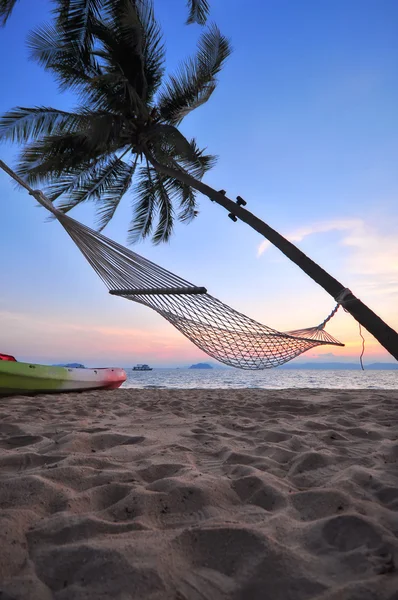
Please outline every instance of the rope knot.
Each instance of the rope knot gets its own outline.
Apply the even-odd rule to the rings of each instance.
[[[338,295],[335,298],[336,302],[344,308],[345,306],[346,305],[355,300],[354,298],[349,298],[349,296],[354,296],[349,288],[344,288],[344,289],[340,291]]]

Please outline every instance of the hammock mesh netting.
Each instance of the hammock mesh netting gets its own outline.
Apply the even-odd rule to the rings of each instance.
[[[337,310],[338,305],[325,321],[316,327],[284,332],[277,331],[242,314],[208,294],[206,288],[196,286],[166,270],[75,220],[56,209],[43,193],[32,189],[1,160],[0,166],[56,217],[108,288],[110,293],[150,307],[167,320],[204,352],[226,365],[243,369],[264,369],[282,365],[312,348],[322,345],[344,346],[324,330],[325,325]]]

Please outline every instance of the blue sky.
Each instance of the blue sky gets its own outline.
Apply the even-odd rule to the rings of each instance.
[[[396,33],[398,5],[394,0],[302,0],[251,0],[242,11],[242,0],[213,0],[211,18],[232,41],[234,51],[219,79],[219,86],[209,102],[187,118],[182,129],[220,157],[217,166],[205,179],[213,187],[226,189],[230,197],[244,196],[249,209],[287,237],[355,293],[392,326],[398,328],[397,302],[398,294],[398,171],[396,167],[398,151],[398,43]],[[131,364],[144,361],[156,365],[181,365],[205,356],[151,310],[111,296],[56,222],[47,223],[45,212],[0,173],[2,217],[0,221],[0,351],[14,353],[20,359],[43,361],[77,360],[89,364]],[[232,223],[223,209],[201,197],[199,217],[190,226],[178,225],[170,244],[154,247],[148,242],[136,245],[133,249],[196,284],[206,286],[211,294],[250,316],[281,330],[316,325],[334,306],[331,298],[275,249],[262,244],[260,236],[241,223]],[[25,39],[30,29],[49,19],[50,3],[46,0],[21,0],[6,28],[0,31],[1,113],[15,106],[47,105],[69,110],[76,103],[73,94],[60,94],[51,76],[29,60]],[[185,25],[185,0],[155,0],[156,13],[164,29],[169,70],[193,51],[201,28]],[[327,330],[347,344],[345,349],[332,350],[335,360],[357,359],[360,343],[356,322],[341,311]],[[105,234],[125,244],[132,197],[128,194]],[[389,360],[389,356],[367,335],[367,360]],[[77,209],[73,216],[90,225],[94,223],[92,206]],[[0,158],[14,165],[17,147],[2,144]],[[325,357],[330,348],[304,354],[305,361]]]

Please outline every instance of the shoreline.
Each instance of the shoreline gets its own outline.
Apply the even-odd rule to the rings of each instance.
[[[284,389],[121,388],[117,390],[0,398],[0,592],[16,600],[146,599],[151,600],[258,600],[269,597],[278,600],[395,600],[398,581],[398,390],[288,388]]]

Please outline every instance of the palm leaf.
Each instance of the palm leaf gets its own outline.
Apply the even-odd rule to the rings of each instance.
[[[142,52],[144,60],[144,66],[145,74],[148,86],[147,99],[150,101],[159,87],[164,73],[165,51],[160,27],[155,18],[152,1],[147,0],[145,1],[141,0],[138,4],[138,14],[143,34],[143,39]]]
[[[179,124],[186,115],[206,102],[212,94],[216,86],[216,77],[231,52],[231,47],[228,40],[224,37],[216,26],[211,26],[200,38],[196,56],[182,64],[176,74],[169,77],[161,91],[158,103],[159,111],[164,120],[175,125]]]
[[[188,141],[179,131],[178,133],[180,137],[169,135],[158,136],[152,143],[150,147],[151,152],[157,161],[162,164],[185,172],[198,179],[202,179],[205,173],[215,165],[217,160],[216,156],[205,153],[205,149],[200,150],[195,140]],[[161,133],[167,132],[172,129],[177,129],[171,126],[162,126]]]
[[[90,141],[91,147],[122,147],[126,145],[131,146],[134,140],[135,131],[134,124],[123,116],[109,112],[98,110],[90,110],[90,108],[82,108],[79,113],[79,129],[75,129],[77,133],[85,134]]]
[[[78,180],[66,190],[68,194],[68,198],[59,203],[58,208],[66,213],[74,207],[84,202],[101,198],[101,194],[106,194],[111,186],[114,180],[117,179],[122,172],[125,164],[116,155],[109,155],[102,160],[97,161],[89,168],[80,173],[80,179]]]
[[[205,24],[210,10],[210,8],[208,0],[188,0],[187,4],[189,11],[189,16],[187,22],[187,24],[197,23],[203,25]]]
[[[109,0],[57,0],[57,6],[54,11],[56,19],[56,24],[58,29],[64,32],[70,41],[74,42],[86,53],[92,49],[93,41],[93,25],[96,19],[100,17],[102,10],[109,6]]]
[[[0,0],[0,26],[4,26],[6,23],[12,12],[17,1],[18,0]]]
[[[124,195],[131,186],[136,169],[138,160],[138,155],[134,162],[129,165],[124,164],[123,168],[121,168],[118,176],[114,178],[112,185],[105,196],[101,194],[98,199],[97,218],[97,222],[99,230],[102,231],[107,225],[113,217]]]
[[[183,156],[190,160],[195,161],[196,156],[190,143],[180,131],[175,126],[168,124],[164,124],[158,123],[147,129],[146,136],[146,141],[151,145],[166,147],[170,157],[175,156]]]
[[[98,111],[103,111],[110,112],[121,115],[130,120],[130,125],[134,124],[135,119],[139,118],[144,121],[148,119],[149,113],[147,105],[141,98],[134,87],[123,73],[115,71],[102,74],[91,79],[89,84],[80,92],[81,102]]]
[[[35,184],[58,178],[69,171],[74,172],[82,165],[87,165],[115,152],[120,149],[117,144],[93,144],[91,138],[85,133],[77,132],[69,134],[55,135],[34,142],[26,146],[21,153],[18,166],[18,173],[27,179],[30,183]]]
[[[175,178],[164,176],[163,180],[169,195],[173,203],[178,202],[179,204],[179,211],[177,215],[178,219],[182,222],[189,223],[196,215],[196,210],[197,206],[196,201],[196,191],[191,187],[187,185]]]
[[[16,108],[4,114],[0,120],[0,139],[14,141],[20,143],[25,142],[33,138],[38,138],[44,134],[49,135],[56,130],[59,131],[71,131],[75,129],[78,123],[79,115],[49,107],[35,107],[31,108],[17,107]]]
[[[52,178],[45,188],[46,196],[53,202],[59,198],[62,194],[68,194],[84,185],[87,180],[91,181],[100,166],[106,164],[109,159],[109,155],[101,158],[88,161],[83,160],[73,168],[60,174],[56,177]]]
[[[147,164],[139,169],[139,175],[134,192],[133,215],[128,231],[128,243],[132,244],[136,243],[139,239],[144,239],[150,235],[153,227],[153,222],[157,203],[154,179],[155,171]]]
[[[141,99],[147,102],[151,100],[160,83],[163,74],[164,52],[160,29],[155,19],[151,0],[120,0],[111,4],[108,20],[97,20],[93,26],[93,30],[100,46],[101,58],[111,72],[117,72],[125,77]]]
[[[134,243],[141,239],[148,237],[152,232],[155,226],[152,238],[153,243],[158,244],[158,243],[168,241],[173,229],[174,219],[174,214],[172,202],[172,196],[175,191],[168,184],[170,179],[160,174],[147,163],[145,166],[140,168],[139,177],[135,189],[134,211],[133,218],[130,225],[128,239],[129,243]],[[156,218],[157,222],[155,227]]]
[[[180,209],[178,215],[178,219],[182,222],[186,223],[190,223],[197,215],[196,193],[191,187],[181,184],[181,193]]]
[[[46,190],[46,195],[53,201],[63,195],[68,195],[57,204],[57,209],[65,213],[85,202],[94,200],[97,204],[97,223],[99,230],[103,229],[112,218],[123,196],[130,187],[136,166],[137,160],[131,164],[124,162],[120,156],[112,155],[90,164],[82,164],[71,172],[51,184]]]
[[[30,57],[45,68],[49,68],[58,58],[61,53],[71,49],[66,47],[66,41],[62,31],[61,32],[52,24],[47,23],[28,33],[27,42],[28,47],[30,50]]]
[[[165,185],[166,179],[161,173],[156,172],[155,178],[158,201],[158,224],[153,234],[152,238],[153,244],[158,244],[162,242],[167,242],[169,239],[173,230],[174,220],[174,213],[172,201],[169,195],[169,189],[168,191]]]
[[[24,111],[17,112],[16,116],[22,118],[6,121],[10,129],[5,128],[5,134],[26,140],[37,137],[35,141],[25,147],[21,153],[18,170],[20,174],[25,176],[33,183],[60,176],[69,171],[98,159],[103,156],[131,146],[134,136],[125,120],[116,115],[82,109],[79,113],[72,113],[60,114],[59,123],[51,112],[47,122],[47,113],[33,113],[32,122],[28,118],[30,114],[25,115]],[[33,134],[40,132],[41,137]],[[38,124],[33,120],[37,116]],[[10,117],[15,117],[14,111]]]
[[[63,30],[52,24],[45,24],[29,34],[27,40],[31,58],[40,64],[47,70],[53,73],[62,89],[79,89],[88,85],[93,77],[99,76],[102,72],[94,53],[83,52],[81,48],[77,42],[67,37]]]
[[[200,149],[198,148],[195,138],[190,141],[191,150],[189,155],[176,157],[176,161],[180,167],[187,171],[192,176],[201,180],[207,171],[208,171],[214,167],[217,161],[217,157],[213,155],[205,153],[206,149]]]

